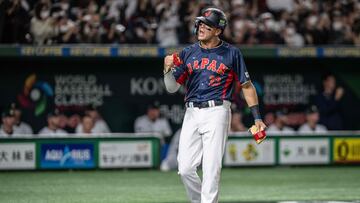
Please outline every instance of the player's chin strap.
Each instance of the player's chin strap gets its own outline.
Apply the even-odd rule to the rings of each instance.
[[[201,21],[198,19],[196,20],[195,21],[193,32],[194,35],[198,35],[199,26]]]

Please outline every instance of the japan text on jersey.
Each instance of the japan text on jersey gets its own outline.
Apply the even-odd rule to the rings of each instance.
[[[238,81],[243,84],[251,80],[248,73],[241,53],[239,49],[223,41],[220,46],[210,49],[205,49],[201,47],[199,43],[196,43],[182,50],[182,51],[179,55],[181,59],[184,63],[180,66],[175,68],[173,71],[174,76],[178,84],[185,84],[187,90],[185,98],[185,102],[202,102],[212,100],[230,100],[234,89],[234,81]]]

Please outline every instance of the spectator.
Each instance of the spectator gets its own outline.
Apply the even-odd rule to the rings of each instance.
[[[298,132],[303,133],[323,133],[327,132],[327,131],[326,127],[320,124],[318,124],[319,118],[319,113],[317,107],[314,105],[313,105],[309,107],[308,108],[306,111],[306,123],[303,124],[298,130]]]
[[[228,41],[243,44],[282,44],[286,43],[291,46],[301,46],[301,37],[306,45],[338,44],[360,44],[359,25],[360,2],[349,0],[319,1],[305,0],[301,1],[289,0],[263,0],[259,1],[239,0],[222,1],[214,0],[201,1],[203,0],[190,1],[118,0],[100,1],[96,0],[76,1],[62,0],[56,1],[44,0],[40,1],[18,0],[1,0],[0,5],[0,43],[26,43],[32,40],[37,44],[66,43],[145,43],[150,44],[157,43],[161,46],[172,46],[180,43],[185,44],[192,43],[195,39],[192,34],[193,26],[193,19],[200,14],[201,9],[211,5],[221,8],[230,18],[228,29],[224,30],[223,38]],[[33,39],[28,35],[30,18],[31,22],[30,29]],[[294,26],[286,27],[290,21]],[[106,25],[105,21],[114,22]],[[60,15],[62,20],[57,19]],[[38,3],[33,6],[34,2]]]
[[[323,91],[315,97],[315,103],[319,110],[320,115],[320,119],[319,123],[323,124],[328,130],[343,130],[343,123],[341,115],[340,103],[343,97],[344,93],[344,89],[341,87],[337,87],[336,82],[335,76],[331,74],[325,74],[322,80]]]
[[[160,106],[158,102],[154,102],[154,103],[149,105],[147,109],[147,113],[146,114],[139,117],[135,120],[134,127],[135,132],[138,133],[144,132],[151,133],[160,133],[162,137],[167,137],[171,135],[172,133],[168,120],[160,117]]]
[[[59,27],[59,31],[57,36],[56,38],[56,42],[59,43],[65,43],[70,44],[77,43],[78,41],[78,29],[75,25],[75,23],[66,16],[64,12],[62,12],[58,18],[57,21]]]
[[[74,112],[70,112],[68,115],[67,124],[65,128],[65,130],[69,133],[75,133],[76,131],[77,126],[80,124],[81,120],[80,116],[78,116],[80,115]]]
[[[260,20],[259,31],[257,34],[257,37],[259,41],[259,43],[264,44],[284,44],[284,42],[278,32],[279,26],[275,20],[274,19],[273,15],[270,13],[265,13],[260,16]]]
[[[12,107],[14,110],[15,125],[14,126],[14,132],[16,132],[16,134],[31,135],[33,134],[33,131],[30,125],[26,123],[21,120],[22,112],[20,108],[14,103],[13,102]]]
[[[181,25],[180,24],[179,17],[177,13],[178,7],[177,1],[172,1],[171,3],[169,2],[164,2],[158,5],[156,9],[160,10],[159,13],[160,19],[156,35],[160,46],[166,47],[170,46],[174,46],[178,45],[177,27]]]
[[[53,111],[48,113],[47,117],[47,121],[48,125],[40,130],[38,134],[39,134],[40,137],[55,137],[65,135],[68,133],[59,127],[60,123],[60,113],[58,109],[56,109]]]
[[[234,111],[232,112],[231,123],[230,132],[242,132],[247,130],[247,129],[243,123],[242,118],[242,113],[239,111]]]
[[[268,133],[289,134],[294,134],[295,132],[292,128],[287,126],[288,119],[287,116],[287,112],[284,110],[280,111],[277,111],[275,115],[275,119],[274,123],[269,126],[267,130]]]
[[[285,30],[284,37],[284,41],[285,39],[286,45],[287,45],[291,47],[300,47],[304,46],[304,40],[302,36],[298,33],[294,24],[292,23],[290,24],[289,24]]]
[[[126,39],[125,32],[126,29],[124,25],[120,24],[115,24],[117,23],[112,20],[107,20],[105,21],[104,21],[102,26],[103,26],[104,31],[106,31],[101,34],[101,43],[107,44],[116,43],[126,43]]]
[[[268,8],[272,11],[278,11],[285,10],[289,12],[290,12],[294,11],[295,7],[295,3],[294,0],[266,0],[266,4]]]
[[[86,108],[85,113],[85,115],[87,115],[91,117],[95,123],[93,128],[92,131],[94,133],[111,133],[111,131],[109,127],[105,121],[101,116],[96,107],[92,105],[90,105]],[[82,123],[78,125],[76,129],[76,133],[80,133],[84,132]]]
[[[2,123],[0,131],[0,137],[11,137],[15,134],[16,134],[14,130],[15,120],[15,113],[13,109],[11,108],[6,108],[2,113]]]
[[[85,13],[81,20],[80,37],[80,41],[83,43],[99,43],[101,39],[101,31],[100,33],[101,26],[100,15],[96,14],[95,11],[96,4],[94,1],[93,5],[89,5],[88,8],[88,12]]]
[[[68,117],[62,112],[60,112],[58,116],[59,120],[59,124],[58,126],[59,128],[65,130],[66,132],[66,129],[68,121]]]
[[[106,3],[103,7],[103,15],[104,13],[106,19],[113,19],[118,22],[122,23],[122,21],[126,22],[130,21],[131,18],[134,14],[138,4],[138,1],[130,0],[114,0],[110,1],[106,1]]]
[[[0,7],[3,7],[3,10],[0,9],[0,11],[5,13],[0,15],[4,15],[3,18],[3,26],[0,32],[2,31],[2,35],[0,34],[0,43],[28,43],[29,39],[27,35],[29,28],[29,18],[28,6],[26,1],[16,0],[6,1],[0,2]],[[1,22],[0,23],[1,28]],[[0,20],[1,21],[1,16]]]
[[[178,130],[177,130],[172,139],[169,146],[166,158],[161,162],[160,169],[161,171],[165,171],[176,170],[178,166],[177,157],[178,153],[179,141],[181,132],[181,128]]]
[[[93,129],[95,125],[95,123],[93,119],[90,115],[86,115],[84,116],[83,116],[81,124],[82,124],[81,132],[77,132],[80,134],[94,134]]]
[[[50,16],[50,7],[48,4],[42,3],[37,3],[35,7],[35,15],[31,20],[31,22],[30,31],[33,36],[33,39],[34,43],[39,45],[46,44],[51,44],[52,42],[52,38],[58,35],[58,29],[56,25],[55,26],[56,21]]]
[[[269,112],[265,114],[264,119],[265,124],[268,126],[272,125],[275,121],[275,114],[273,112]]]

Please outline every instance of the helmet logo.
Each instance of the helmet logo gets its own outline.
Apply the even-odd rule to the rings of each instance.
[[[220,26],[225,26],[225,20],[221,19],[220,18],[219,25]]]
[[[211,15],[211,11],[206,11],[204,14],[205,17],[207,17]]]

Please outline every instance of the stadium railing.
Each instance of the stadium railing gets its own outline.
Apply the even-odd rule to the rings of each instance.
[[[115,134],[104,134],[90,137],[86,137],[82,135],[75,135],[52,138],[54,137],[30,138],[23,137],[7,138],[0,138],[0,170],[36,170],[71,169],[94,169],[98,168],[102,169],[117,168],[149,168],[158,169],[160,162],[161,135],[155,134],[113,133]],[[304,165],[333,165],[356,164],[360,163],[360,131],[332,132],[331,131],[325,134],[303,134],[283,135],[269,134],[266,140],[258,146],[248,133],[232,133],[229,137],[226,147],[223,163],[225,167],[248,166]]]

